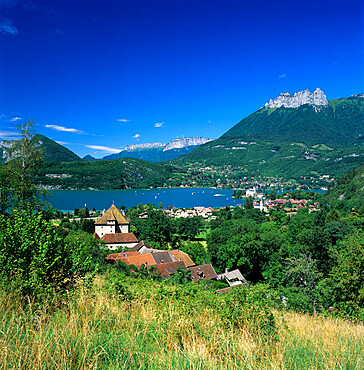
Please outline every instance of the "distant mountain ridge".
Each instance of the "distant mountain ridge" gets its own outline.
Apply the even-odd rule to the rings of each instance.
[[[46,162],[70,162],[79,161],[82,159],[73,152],[63,146],[43,135],[37,134],[37,137],[39,141],[40,147],[44,153],[44,158]],[[2,148],[3,146],[7,145],[7,141],[2,141],[0,144],[0,162],[6,162],[7,158],[5,152]]]
[[[202,165],[229,165],[244,166],[248,174],[271,176],[281,176],[285,178],[296,178],[313,174],[330,174],[334,176],[339,176],[358,165],[364,161],[364,103],[363,94],[340,99],[327,100],[322,90],[318,89],[313,94],[308,90],[291,95],[284,94],[242,120],[234,126],[219,138],[198,147],[188,154],[174,160],[177,165],[198,163]]]
[[[212,140],[198,136],[196,137],[184,138],[179,138],[167,143],[155,142],[157,143],[145,143],[129,145],[119,153],[110,155],[103,157],[104,160],[124,158],[128,157],[140,159],[152,162],[158,162],[173,159],[188,153],[200,145],[207,143]]]

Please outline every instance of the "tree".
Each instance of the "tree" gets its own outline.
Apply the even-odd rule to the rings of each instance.
[[[78,276],[83,276],[87,272],[92,272],[95,266],[93,263],[94,257],[90,249],[84,249],[87,242],[84,233],[76,243],[66,243],[58,231],[51,222],[44,219],[42,212],[36,212],[29,210],[14,210],[11,217],[0,216],[0,278],[3,287],[19,291],[22,297],[28,296],[37,300],[51,296],[59,291],[64,292],[72,287]],[[92,237],[88,236],[90,243],[98,244]]]
[[[277,198],[277,194],[275,190],[271,190],[273,191],[270,191],[267,197],[268,199],[275,200]]]
[[[176,241],[173,235],[175,230],[174,229],[170,219],[163,211],[159,210],[149,210],[148,213],[148,218],[142,220],[136,217],[132,219],[133,226],[137,227],[136,228],[136,234],[139,240],[144,240],[153,246],[157,247],[161,249],[168,249],[169,244],[174,244]]]
[[[186,237],[184,238],[194,239],[198,233],[199,234],[202,231],[204,224],[201,217],[197,216],[189,218],[182,218],[176,219],[177,227],[177,231],[180,235]]]
[[[35,122],[27,120],[23,123],[19,123],[17,127],[21,137],[17,140],[6,141],[2,144],[3,150],[7,160],[6,164],[1,167],[0,195],[1,201],[1,208],[3,212],[10,208],[14,209],[16,208],[23,209],[29,207],[34,209],[38,209],[44,205],[38,197],[46,192],[38,189],[35,184],[35,181],[40,169],[44,162],[43,155],[39,140],[36,135],[34,130]]]
[[[250,195],[248,198],[247,197],[244,203],[244,208],[247,209],[253,209],[254,207],[253,203],[253,199]]]
[[[319,298],[318,285],[321,275],[318,273],[316,265],[315,260],[313,260],[311,255],[302,254],[297,258],[289,258],[287,262],[288,268],[286,272],[286,276],[288,283],[298,288],[301,292],[307,299],[312,305],[313,313],[316,317],[316,308],[317,302]]]
[[[333,252],[336,263],[331,272],[330,280],[334,283],[333,296],[336,302],[345,302],[352,306],[353,311],[357,307],[363,307],[364,303],[364,237],[363,233],[355,233],[344,240],[338,243],[337,251]]]

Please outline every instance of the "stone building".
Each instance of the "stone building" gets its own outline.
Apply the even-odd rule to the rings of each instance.
[[[138,242],[138,240],[133,233],[130,233],[130,221],[123,212],[118,209],[114,204],[95,222],[95,238],[103,240],[108,247],[113,250],[117,249],[120,247],[133,248]]]

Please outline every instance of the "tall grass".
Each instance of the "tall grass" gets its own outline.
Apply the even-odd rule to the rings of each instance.
[[[62,308],[34,310],[30,304],[23,310],[15,297],[2,293],[0,297],[0,365],[1,369],[117,369],[121,368],[144,369],[312,369],[364,369],[364,326],[326,318],[319,318],[293,313],[276,314],[279,331],[278,340],[266,341],[259,333],[251,331],[246,327],[238,328],[227,324],[221,318],[217,309],[207,304],[193,311],[174,297],[179,292],[173,288],[162,288],[160,283],[129,279],[124,281],[129,292],[121,291],[99,278],[90,290],[79,289]]]

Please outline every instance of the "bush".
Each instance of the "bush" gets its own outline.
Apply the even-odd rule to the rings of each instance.
[[[92,257],[83,250],[83,244],[79,242],[66,244],[53,226],[51,222],[45,220],[42,213],[34,213],[30,211],[15,211],[12,217],[6,217],[0,214],[0,277],[5,290],[16,290],[23,298],[27,297],[39,301],[72,288],[79,277],[83,277],[94,269]]]

